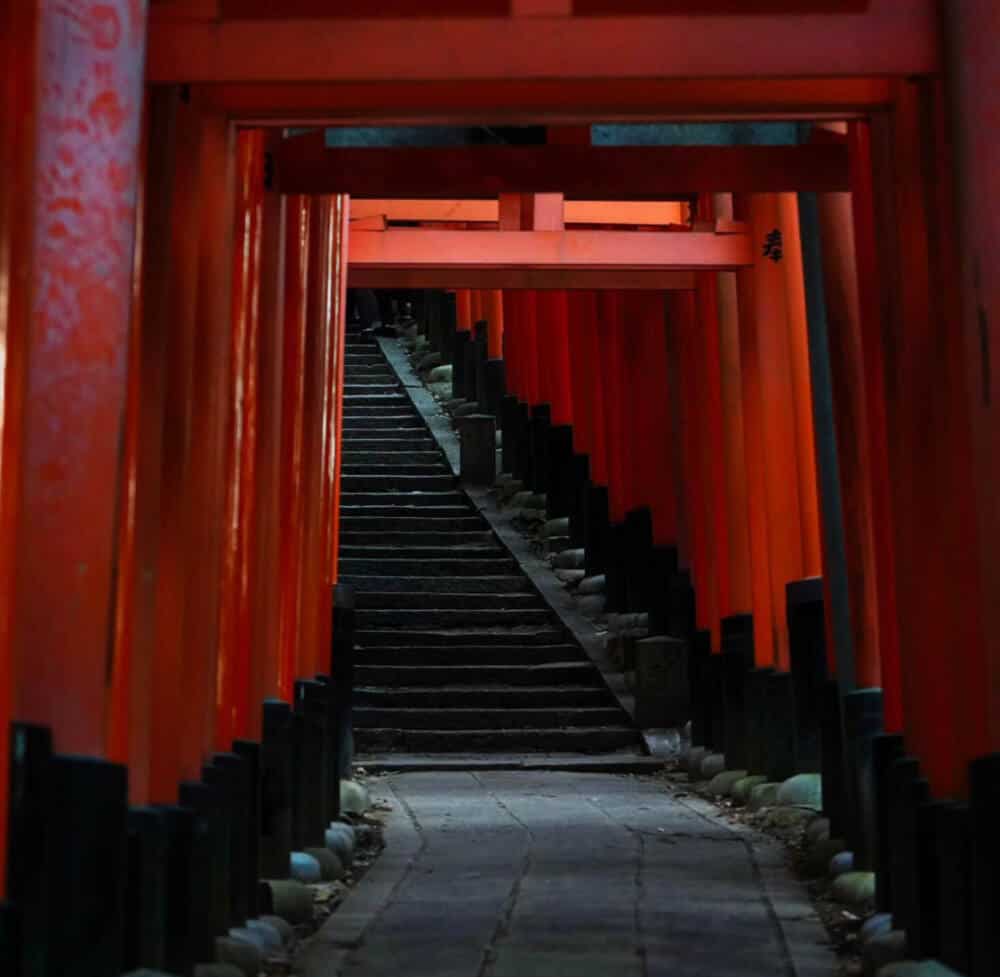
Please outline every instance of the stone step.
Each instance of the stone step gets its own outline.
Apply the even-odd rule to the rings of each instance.
[[[525,576],[513,574],[475,577],[442,575],[434,577],[388,576],[374,574],[358,576],[352,575],[341,568],[340,580],[350,584],[358,593],[371,592],[385,593],[393,591],[428,594],[451,593],[458,591],[488,594],[505,594],[530,592],[530,584]]]
[[[340,483],[342,492],[446,492],[455,486],[455,476],[449,471],[427,475],[412,475],[387,473],[383,475],[343,475]]]
[[[444,465],[444,458],[440,451],[430,450],[411,450],[376,448],[356,451],[356,442],[346,438],[343,443],[344,449],[341,456],[343,466],[372,465]]]
[[[605,690],[597,672],[590,661],[557,662],[521,665],[502,664],[462,665],[356,665],[355,678],[358,685],[387,687],[392,686],[408,687],[469,685],[476,686],[496,684],[511,686],[533,686],[563,683],[578,685],[588,683]]]
[[[355,735],[356,751],[369,753],[395,750],[418,753],[533,752],[562,753],[603,753],[638,745],[637,732],[627,726],[606,727],[506,729],[438,729],[416,730],[394,729],[358,729]]]
[[[377,528],[369,527],[363,531],[345,530],[346,523],[341,522],[340,545],[342,549],[347,548],[355,549],[367,546],[395,546],[408,547],[446,543],[456,545],[486,545],[496,542],[491,532],[483,530],[467,531],[444,529],[439,531],[417,532],[381,531]]]
[[[412,423],[420,420],[419,415],[412,407],[407,408],[402,401],[387,401],[381,404],[368,402],[352,403],[345,400],[344,407],[344,419],[373,418],[377,419],[380,425],[388,425],[404,420]]]
[[[462,667],[471,665],[512,668],[556,664],[591,664],[576,646],[565,642],[548,644],[493,646],[473,644],[458,646],[439,646],[414,643],[367,648],[359,648],[356,659],[356,667]]]
[[[598,686],[580,686],[569,684],[546,686],[512,686],[500,684],[427,687],[391,687],[362,685],[355,687],[353,698],[354,708],[367,707],[378,710],[395,709],[436,711],[441,709],[470,710],[511,709],[545,709],[552,710],[609,708],[610,695],[606,688]]]
[[[542,598],[531,592],[509,594],[473,593],[453,592],[430,595],[419,592],[383,592],[373,591],[357,595],[356,606],[359,610],[423,609],[482,609],[505,610],[547,608]]]
[[[421,609],[390,608],[386,609],[366,609],[357,611],[358,628],[362,630],[390,628],[428,629],[505,627],[543,627],[551,622],[552,614],[548,608],[536,609],[511,609],[427,608]]]
[[[357,647],[366,649],[385,646],[404,647],[410,644],[426,647],[512,647],[567,644],[567,635],[555,627],[512,627],[505,629],[472,628],[440,629],[419,629],[411,628],[359,629],[356,633]]]
[[[382,396],[398,395],[402,392],[399,384],[380,380],[365,382],[359,378],[345,379],[344,389],[344,396],[345,402],[354,401],[360,398],[377,395]]]
[[[438,540],[434,545],[416,545],[404,549],[397,545],[387,545],[376,539],[370,539],[368,543],[359,546],[351,545],[342,545],[340,551],[342,559],[387,559],[400,558],[435,562],[452,559],[490,559],[506,555],[506,551],[492,538],[485,543],[456,544],[452,545],[450,540]]]
[[[437,560],[397,558],[342,558],[340,562],[342,573],[349,576],[362,576],[368,574],[386,576],[465,576],[501,576],[514,572],[517,564],[510,558],[497,558],[443,559]]]
[[[386,477],[405,476],[409,477],[424,476],[437,476],[442,474],[453,478],[451,471],[440,457],[434,463],[408,463],[403,460],[398,462],[384,461],[384,456],[378,461],[364,463],[348,463],[345,458],[342,465],[342,476],[381,476]],[[401,455],[402,460],[407,456]]]
[[[344,486],[342,493],[342,505],[349,507],[371,507],[385,510],[392,509],[398,510],[408,508],[412,510],[443,509],[453,510],[456,515],[467,515],[475,510],[471,509],[463,493],[457,491],[443,492],[396,491],[390,492],[351,491]],[[386,512],[387,515],[399,515],[408,513],[398,512]],[[445,512],[433,512],[428,515],[445,515]],[[368,514],[375,515],[381,514],[374,511]]]
[[[455,476],[449,471],[439,474],[423,474],[417,475],[388,473],[375,475],[356,475],[344,474],[341,481],[342,493],[363,492],[444,492],[454,487],[456,483]]]
[[[359,507],[349,513],[341,512],[341,539],[346,532],[356,533],[413,532],[425,532],[435,534],[450,532],[470,532],[485,531],[485,524],[480,517],[469,514],[469,510],[465,510],[464,514],[451,517],[425,517],[413,514],[397,516],[379,515],[365,515],[366,507]]]
[[[349,417],[345,412],[344,419],[345,437],[359,431],[358,437],[375,438],[385,437],[396,438],[407,438],[419,434],[427,438],[427,426],[417,414],[413,413],[402,414],[396,418],[384,420],[380,417],[361,414],[355,417]]]
[[[405,393],[398,389],[392,389],[383,391],[362,391],[349,394],[345,392],[343,399],[345,409],[364,407],[397,407],[411,404]]]
[[[384,435],[381,430],[377,432],[362,430],[355,432],[345,430],[343,441],[345,460],[347,455],[365,453],[369,458],[373,452],[389,454],[394,452],[409,453],[417,455],[426,453],[441,457],[441,453],[425,428],[415,429],[406,436],[400,436],[406,433],[392,428],[386,428]]]
[[[466,520],[477,517],[474,510],[468,504],[462,505],[413,505],[405,503],[394,503],[386,504],[369,503],[354,505],[342,505],[341,510],[342,523],[354,518],[389,519],[411,519],[423,518],[426,513],[427,520],[454,519]]]
[[[613,726],[621,723],[623,714],[619,707],[519,708],[444,708],[426,709],[388,708],[354,705],[352,712],[354,728],[382,728],[406,730],[435,729],[483,729],[494,730]]]

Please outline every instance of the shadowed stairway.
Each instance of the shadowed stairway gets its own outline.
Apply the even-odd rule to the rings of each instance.
[[[348,336],[346,355],[340,554],[340,578],[357,590],[357,658],[354,722],[359,753],[398,751],[425,753],[506,752],[600,753],[639,748],[639,734],[604,684],[599,673],[541,597],[458,485],[435,441],[375,342],[357,334]]]

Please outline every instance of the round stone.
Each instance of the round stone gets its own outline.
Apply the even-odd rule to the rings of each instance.
[[[227,963],[208,963],[206,964],[197,964],[194,969],[193,973],[194,977],[244,977],[244,971],[237,966]]]
[[[764,783],[759,784],[751,789],[747,807],[756,812],[764,808],[774,806],[776,802],[779,784],[765,781]]]
[[[706,755],[701,765],[701,775],[702,779],[710,780],[725,770],[725,758],[723,754],[715,753],[711,753]]]
[[[527,490],[516,493],[511,500],[511,504],[516,507],[544,508],[546,503],[545,496]]]
[[[828,871],[831,878],[837,878],[854,870],[854,853],[850,851],[844,850],[831,857],[828,867]]]
[[[324,840],[327,847],[338,856],[345,866],[352,865],[356,842],[354,831],[349,825],[335,822],[326,830]]]
[[[812,819],[806,827],[804,837],[807,844],[815,844],[830,839],[830,823],[828,818],[819,816]]]
[[[255,934],[262,945],[262,952],[268,954],[282,952],[285,941],[281,931],[275,923],[262,919],[252,919],[247,921],[246,928],[251,932]]]
[[[907,952],[907,944],[906,935],[903,930],[891,930],[873,937],[861,946],[862,961],[865,974],[870,975],[881,974],[884,969],[893,964],[905,960]]]
[[[266,884],[270,892],[273,915],[280,917],[294,926],[312,920],[313,912],[313,893],[307,886],[294,880],[268,880]]]
[[[584,578],[581,582],[578,588],[578,592],[583,595],[589,595],[604,594],[606,590],[606,576],[602,574]]]
[[[575,570],[583,569],[585,565],[585,550],[581,548],[579,549],[571,549],[565,550],[555,556],[554,566],[558,569]]]
[[[691,778],[701,778],[701,765],[709,751],[706,747],[700,746],[693,746],[687,753],[685,764],[686,770]]]
[[[841,875],[835,879],[831,890],[834,900],[843,904],[855,907],[868,907],[874,902],[875,894],[875,875],[871,872],[852,871]]]
[[[820,774],[798,774],[783,782],[780,787],[777,796],[777,804],[784,806],[791,806],[808,808],[817,811],[822,810],[822,779]]]
[[[908,961],[890,964],[884,967],[878,971],[878,977],[962,977],[958,972],[936,961],[926,960],[924,961]]]
[[[256,923],[273,928],[278,934],[282,943],[287,946],[292,943],[295,936],[294,929],[288,921],[280,916],[276,915],[264,915],[255,921],[251,921],[249,925]]]
[[[309,847],[304,852],[316,859],[320,866],[323,881],[335,881],[343,877],[345,873],[344,865],[336,853],[327,848]]]
[[[750,793],[755,786],[766,782],[766,776],[760,775],[750,775],[739,779],[733,784],[730,795],[734,802],[741,805],[745,805],[749,799]]]
[[[340,809],[348,814],[363,815],[371,806],[368,790],[362,784],[352,780],[340,780]]]
[[[451,383],[453,367],[447,364],[442,364],[431,369],[428,376],[428,383]]]
[[[809,816],[809,812],[801,808],[787,807],[776,805],[769,808],[765,816],[765,824],[770,828],[784,831],[802,828],[805,824]]]
[[[858,939],[863,944],[870,942],[873,938],[887,934],[892,931],[893,918],[891,913],[876,913],[864,921],[858,933]]]
[[[304,884],[312,884],[320,882],[322,878],[322,872],[319,862],[312,856],[304,852],[291,852],[289,862],[290,866],[289,871],[291,879]]]
[[[542,535],[546,538],[564,538],[569,536],[569,517],[560,517],[562,518],[550,519],[544,524]]]
[[[825,876],[829,873],[831,860],[846,848],[846,843],[840,839],[826,839],[816,842],[809,848],[803,861],[803,868],[808,878],[820,878]]]
[[[258,977],[263,963],[261,953],[257,946],[249,941],[230,937],[216,937],[215,944],[215,950],[216,962],[227,964],[237,967],[245,977]]]
[[[604,612],[606,604],[606,599],[603,594],[583,595],[579,602],[579,611],[591,620],[599,618]]]
[[[734,784],[747,776],[747,770],[728,770],[715,775],[710,782],[708,786],[709,792],[716,796],[729,796]]]

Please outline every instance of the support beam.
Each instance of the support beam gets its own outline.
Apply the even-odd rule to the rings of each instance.
[[[700,16],[471,18],[206,21],[156,20],[151,31],[150,81],[220,82],[255,81],[375,81],[391,78],[403,81],[562,78],[611,78],[622,71],[620,59],[607,56],[610,51],[628,51],[628,73],[635,78],[657,77],[720,78],[807,77],[928,73],[939,67],[934,0],[872,0],[866,13],[734,15],[712,17],[710,30]]]
[[[497,201],[470,199],[439,200],[419,199],[352,200],[351,211],[352,229],[381,229],[377,227],[358,228],[358,221],[383,219],[388,222],[453,222],[495,224],[499,222],[501,209]],[[686,208],[683,203],[671,201],[565,201],[564,206],[564,221],[565,225],[578,224],[666,226],[686,224]]]
[[[846,145],[756,146],[652,146],[600,147],[564,145],[451,148],[327,148],[323,131],[285,140],[275,159],[277,180],[282,193],[350,193],[353,197],[494,198],[506,193],[563,193],[568,200],[679,200],[699,192],[775,192],[797,190],[834,192],[848,189],[848,158]]]
[[[747,234],[681,233],[641,233],[610,231],[504,231],[490,232],[399,229],[382,232],[359,231],[351,234],[351,279],[358,272],[390,269],[447,272],[499,270],[526,270],[652,272],[727,270],[752,265],[754,247]]]
[[[621,270],[497,268],[397,268],[359,267],[355,265],[349,270],[349,287],[354,288],[393,289],[527,289],[538,290],[561,289],[654,289],[664,291],[688,290],[694,288],[694,273],[683,271]]]
[[[882,77],[837,77],[822,78],[754,79],[619,78],[583,79],[480,80],[459,86],[443,80],[417,83],[386,80],[376,85],[362,83],[247,83],[211,85],[203,89],[215,109],[229,113],[240,123],[293,125],[316,124],[424,124],[469,125],[588,124],[594,119],[644,122],[653,117],[665,121],[782,118],[789,119],[850,118],[887,106],[891,101],[890,79]]]

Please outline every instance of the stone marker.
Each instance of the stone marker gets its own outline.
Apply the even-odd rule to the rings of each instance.
[[[689,659],[689,646],[684,640],[664,635],[641,638],[635,643],[636,723],[642,728],[663,727],[679,727],[689,720],[691,713]]]

